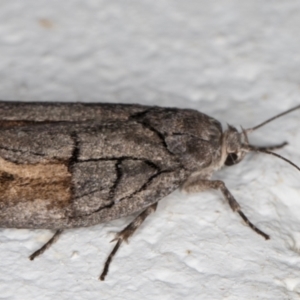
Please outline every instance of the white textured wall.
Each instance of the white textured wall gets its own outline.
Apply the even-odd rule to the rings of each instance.
[[[231,0],[218,1],[166,0],[107,1],[97,0],[75,1],[15,0],[0,0],[0,98],[5,100],[125,102],[196,108],[223,122],[249,127],[275,114],[300,103],[300,2],[296,0],[249,1]],[[246,215],[258,226],[271,235],[271,241],[266,241],[250,230],[230,208],[218,192],[210,192],[186,196],[177,191],[161,202],[157,210],[131,240],[130,244],[122,247],[112,265],[106,281],[101,283],[98,279],[105,259],[112,247],[110,231],[117,231],[128,223],[130,218],[88,228],[67,231],[53,247],[32,263],[27,257],[51,236],[50,232],[7,229],[0,231],[0,299],[173,299],[273,299],[298,299],[300,293],[300,173],[278,159],[261,154],[248,156],[241,164],[221,171],[215,177],[224,180],[241,205]],[[288,141],[290,145],[279,152],[300,165],[300,112],[295,112],[253,134],[252,143],[261,144]]]

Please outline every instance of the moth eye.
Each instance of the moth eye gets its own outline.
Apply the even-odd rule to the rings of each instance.
[[[228,153],[227,159],[226,157],[225,164],[226,166],[230,166],[236,164],[238,161],[238,156],[234,153],[230,153],[229,155]]]

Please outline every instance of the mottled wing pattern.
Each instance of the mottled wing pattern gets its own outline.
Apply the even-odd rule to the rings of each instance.
[[[154,132],[133,121],[100,124],[96,122],[37,124],[7,128],[2,128],[0,136],[0,227],[29,228],[63,228],[92,225],[88,220],[92,219],[94,223],[99,223],[126,215],[140,210],[163,197],[179,186],[185,174],[178,175],[178,163],[175,157],[166,159],[170,154],[165,148],[160,137]],[[164,184],[169,174],[168,184]]]

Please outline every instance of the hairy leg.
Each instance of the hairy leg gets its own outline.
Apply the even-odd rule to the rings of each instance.
[[[30,260],[33,260],[38,256],[45,252],[52,244],[56,242],[63,231],[64,230],[57,230],[50,240],[39,249],[36,251],[31,255],[29,257]]]
[[[183,185],[183,190],[184,190],[188,192],[198,192],[210,189],[220,190],[228,202],[231,208],[234,212],[238,212],[247,225],[257,233],[264,237],[265,239],[269,239],[271,237],[259,229],[252,223],[249,220],[242,211],[239,204],[235,199],[233,196],[222,181],[216,180],[207,180],[197,179],[197,177],[189,180]]]
[[[270,151],[277,150],[282,148],[288,144],[287,142],[283,142],[283,143],[271,146],[252,146],[253,148],[258,150],[259,151]]]
[[[158,203],[155,203],[147,208],[140,214],[127,226],[121,231],[115,235],[117,236],[111,241],[118,241],[109,255],[105,263],[103,271],[99,278],[102,282],[105,278],[108,272],[111,261],[121,245],[123,241],[128,242],[128,240],[143,222],[147,217],[150,214],[156,210],[157,204]]]

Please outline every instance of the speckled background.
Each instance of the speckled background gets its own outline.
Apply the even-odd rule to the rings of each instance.
[[[91,1],[0,0],[0,98],[4,100],[125,102],[192,108],[202,111],[220,120],[226,126],[227,122],[236,126],[250,127],[273,115],[300,103],[300,2],[296,0],[248,1],[233,0],[215,1],[170,0],[154,1]],[[223,179],[251,221],[272,236],[270,241],[265,241],[243,224],[239,216],[234,214],[218,192],[185,195],[177,191],[161,202],[157,210],[144,224],[127,245],[123,245],[111,266],[107,281],[101,283],[98,278],[105,260],[113,245],[108,243],[114,236],[109,232],[118,231],[130,221],[131,217],[93,227],[66,231],[52,248],[32,263],[27,257],[51,237],[51,232],[8,229],[0,230],[0,299],[164,299],[239,299],[299,299],[300,293],[300,173],[277,158],[261,155],[250,155],[239,165],[221,170],[214,178]],[[273,122],[250,137],[254,144],[269,144],[286,141],[290,144],[279,152],[300,165],[300,111]]]

